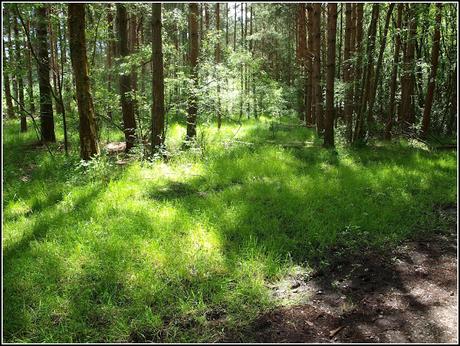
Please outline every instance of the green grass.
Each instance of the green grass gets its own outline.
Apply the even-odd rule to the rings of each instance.
[[[239,130],[237,125],[225,124],[219,133],[214,127],[200,127],[201,150],[179,151],[185,129],[177,123],[170,124],[167,143],[174,156],[167,162],[142,163],[134,161],[126,166],[115,165],[114,160],[103,157],[88,168],[80,167],[78,157],[78,138],[72,137],[72,153],[67,159],[61,152],[52,158],[46,150],[27,147],[36,140],[34,133],[18,134],[18,123],[4,122],[3,304],[4,342],[115,342],[153,340],[171,342],[202,342],[218,340],[226,330],[245,326],[259,313],[273,306],[266,284],[281,277],[297,266],[311,268],[327,260],[328,249],[339,244],[352,247],[369,246],[388,246],[417,232],[431,231],[438,226],[433,206],[456,202],[456,152],[431,152],[404,142],[386,143],[376,142],[365,148],[355,149],[340,145],[335,151],[323,149],[313,131],[305,128],[277,131],[274,138],[266,118],[259,122],[247,121]],[[285,148],[279,144],[294,141],[314,142],[304,148]],[[104,134],[102,138],[121,139],[120,134]],[[211,315],[220,315],[221,322],[212,321]]]

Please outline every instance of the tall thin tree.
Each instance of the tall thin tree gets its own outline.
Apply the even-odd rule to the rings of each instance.
[[[68,16],[69,38],[70,51],[72,66],[75,78],[76,91],[79,117],[80,153],[82,159],[87,160],[93,157],[99,153],[99,148],[93,102],[91,94],[86,49],[85,22],[85,4],[72,3],[68,5]]]

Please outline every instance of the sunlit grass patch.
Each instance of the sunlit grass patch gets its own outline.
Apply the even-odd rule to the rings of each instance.
[[[312,129],[294,127],[271,132],[269,119],[245,121],[241,128],[238,123],[224,123],[219,131],[214,123],[202,127],[202,141],[195,152],[181,150],[185,128],[176,122],[169,123],[167,144],[172,154],[167,161],[131,161],[121,167],[108,157],[102,157],[90,166],[82,167],[75,152],[66,158],[62,154],[52,158],[44,148],[24,152],[22,147],[35,139],[29,134],[5,141],[4,230],[4,307],[5,337],[6,341],[53,342],[124,342],[148,338],[159,341],[216,341],[224,329],[248,324],[255,316],[274,304],[267,285],[299,270],[310,271],[327,256],[331,247],[389,246],[411,234],[439,227],[432,207],[456,202],[456,156],[454,152],[436,152],[421,150],[403,143],[384,143],[359,149],[340,146],[335,150],[322,149]],[[306,141],[313,144],[292,147],[282,145]],[[7,122],[5,130],[8,136],[14,133]],[[295,124],[294,120],[287,118],[280,121]],[[26,182],[20,180],[25,172],[28,178]],[[25,160],[15,160],[20,154]]]

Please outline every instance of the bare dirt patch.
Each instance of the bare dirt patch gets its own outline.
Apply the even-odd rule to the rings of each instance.
[[[351,256],[342,260],[339,265],[333,265],[312,278],[306,279],[296,276],[284,280],[282,284],[272,286],[274,298],[285,298],[296,303],[271,311],[260,316],[245,331],[233,331],[225,338],[224,342],[342,342],[416,342],[457,343],[458,330],[457,259],[457,206],[448,206],[440,209],[442,216],[450,218],[451,224],[449,231],[430,235],[426,235],[407,241],[385,254],[366,252],[359,256]]]

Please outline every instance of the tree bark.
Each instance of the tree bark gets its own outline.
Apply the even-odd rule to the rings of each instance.
[[[352,123],[352,100],[353,92],[351,74],[351,49],[352,41],[351,43],[352,23],[352,4],[347,2],[345,9],[345,27],[344,50],[344,59],[343,78],[345,85],[344,110],[343,114],[346,122],[346,137],[348,141],[351,141]]]
[[[386,40],[390,21],[393,9],[395,4],[390,2],[386,17],[385,22],[384,30],[382,34],[381,43],[379,54],[376,67],[375,77],[373,81],[369,99],[369,104],[367,120],[368,122],[368,130],[371,131],[373,130],[374,121],[373,112],[377,89],[379,82],[380,76],[383,60],[383,56],[386,45]]]
[[[38,49],[37,54],[38,61],[37,66],[39,83],[40,97],[40,114],[41,140],[44,142],[55,142],[56,140],[54,126],[54,122],[52,102],[52,93],[50,81],[50,68],[47,25],[48,21],[48,5],[40,5],[36,10],[37,18],[36,36]]]
[[[131,92],[131,77],[129,72],[121,75],[119,79],[120,94],[121,98],[122,114],[124,126],[124,130],[126,145],[126,151],[129,151],[134,145],[136,138],[136,126],[133,101],[127,93]],[[120,3],[116,3],[117,13],[118,41],[118,51],[121,57],[124,58],[129,55],[128,42],[127,17],[127,11],[125,5]]]
[[[190,41],[190,55],[189,59],[192,83],[191,94],[189,98],[186,139],[187,141],[192,140],[196,137],[197,103],[196,89],[198,85],[198,71],[197,69],[199,48],[198,43],[198,20],[199,12],[197,3],[189,3],[189,19]]]
[[[162,38],[162,32],[161,3],[152,4],[152,97],[153,101],[152,106],[152,154],[158,151],[164,144],[165,137],[164,130],[164,119],[165,115],[164,104],[164,72],[163,61]]]
[[[388,109],[387,122],[386,122],[384,138],[387,140],[391,140],[391,133],[392,129],[395,110],[395,98],[397,86],[397,79],[399,59],[400,54],[401,40],[401,28],[402,20],[403,4],[398,4],[398,11],[396,28],[395,39],[395,45],[394,52],[393,65],[390,86],[390,96],[388,105]]]
[[[313,55],[314,53],[313,70],[314,98],[314,102],[315,116],[318,134],[321,134],[324,128],[323,121],[322,95],[321,78],[320,74],[321,72],[321,54],[320,50],[321,44],[321,32],[320,28],[321,20],[321,3],[313,3],[313,21],[312,25],[313,33]]]
[[[24,41],[23,43],[26,48],[27,60],[27,72],[28,87],[29,105],[30,113],[34,115],[36,111],[35,106],[34,96],[33,89],[33,84],[32,65],[31,54],[31,50],[28,44],[27,45],[27,40],[24,36]],[[30,22],[31,21],[27,20],[27,28],[30,33]]]
[[[217,65],[221,63],[220,40],[220,4],[216,2],[215,7],[216,27],[216,31],[218,35],[218,38],[216,43],[215,52],[215,60]],[[222,120],[221,114],[220,99],[220,82],[221,81],[217,80],[217,125],[218,129],[220,129]]]
[[[399,118],[402,124],[402,129],[407,130],[410,125],[414,123],[414,113],[413,94],[415,83],[414,71],[415,65],[415,61],[414,57],[417,21],[416,20],[414,8],[415,4],[406,4],[407,12],[406,10],[408,33],[406,48],[404,52],[403,65],[403,71],[401,79],[401,105],[399,114]]]
[[[436,83],[436,76],[438,65],[439,54],[440,44],[440,30],[441,20],[442,4],[438,3],[436,6],[437,12],[436,16],[436,20],[433,38],[433,43],[431,59],[431,70],[429,78],[424,110],[422,124],[421,134],[422,138],[426,138],[428,134],[430,125],[430,117]]]
[[[336,48],[336,38],[337,16],[337,4],[333,3],[327,3],[328,14],[327,17],[328,18],[327,25],[328,29],[327,34],[327,65],[326,88],[326,111],[325,116],[324,147],[334,147],[334,88],[335,70]]]
[[[313,39],[314,41],[312,24],[313,18],[313,6],[309,3],[306,5],[307,9],[307,14],[308,18],[307,22],[308,36],[307,45],[306,64],[306,69],[308,74],[308,78],[306,78],[306,125],[311,126],[314,122],[314,116],[313,97],[314,93],[313,88],[313,60],[312,56],[313,48]]]
[[[93,102],[90,90],[90,84],[88,72],[88,66],[86,50],[85,25],[85,4],[68,4],[68,16],[69,38],[71,61],[75,79],[78,109],[79,113],[80,154],[82,160],[87,160],[99,154],[99,145],[97,139],[96,121],[94,111]]]
[[[298,99],[298,116],[301,121],[305,121],[305,107],[304,96],[305,92],[304,89],[305,81],[304,83],[305,73],[305,62],[306,46],[305,48],[306,40],[305,13],[305,4],[300,2],[297,6],[298,37],[297,54],[297,63],[299,71],[299,78],[297,87]]]
[[[356,125],[355,129],[353,143],[364,139],[366,132],[366,124],[364,116],[366,113],[369,101],[374,71],[373,68],[373,58],[377,25],[379,14],[379,4],[373,4],[371,22],[369,27],[366,57],[367,57],[365,68],[363,72],[361,106],[357,115]]]
[[[27,122],[26,115],[24,112],[25,107],[24,98],[24,90],[23,75],[22,71],[23,61],[21,53],[22,48],[21,47],[21,42],[19,36],[18,21],[18,17],[17,19],[15,15],[13,18],[14,22],[14,32],[15,54],[16,66],[18,67],[16,70],[16,76],[18,83],[18,92],[20,107],[17,109],[20,114],[20,132],[27,132]]]

